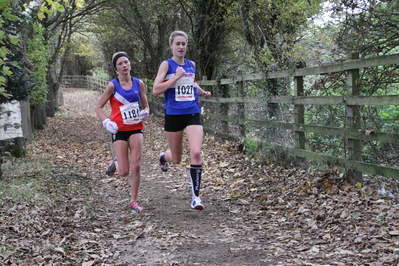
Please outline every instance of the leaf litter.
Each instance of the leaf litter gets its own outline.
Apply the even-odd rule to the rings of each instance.
[[[352,186],[340,177],[339,171],[332,169],[322,172],[299,169],[244,155],[237,144],[206,135],[203,144],[203,176],[201,196],[206,208],[203,212],[190,209],[191,189],[188,177],[189,158],[185,149],[181,165],[172,165],[168,173],[161,173],[157,164],[159,152],[167,149],[162,119],[153,116],[147,121],[144,134],[145,140],[141,171],[142,179],[139,195],[140,204],[146,209],[139,215],[126,207],[129,200],[129,179],[117,176],[106,177],[105,170],[113,156],[110,138],[94,113],[94,104],[100,96],[96,92],[79,89],[64,89],[64,104],[53,118],[49,118],[45,129],[36,131],[34,140],[27,145],[29,155],[23,159],[6,158],[2,166],[4,174],[0,184],[0,265],[264,265],[399,265],[398,181],[390,179],[366,176],[363,187]]]

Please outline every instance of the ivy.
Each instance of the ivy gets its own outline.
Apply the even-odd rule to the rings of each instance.
[[[61,13],[65,11],[64,6],[65,4],[65,7],[70,8],[73,6],[77,9],[80,9],[84,7],[85,1],[83,0],[78,0],[72,1],[72,5],[68,2],[70,1],[63,0],[65,1],[60,1],[46,0],[42,5],[37,15],[38,19],[42,20],[46,18],[46,16],[50,16],[58,12],[60,12]]]
[[[44,27],[40,24],[34,24],[33,27],[35,33],[33,38],[28,42],[28,53],[29,59],[35,67],[33,74],[33,81],[35,85],[32,88],[30,94],[30,103],[31,107],[39,107],[46,101],[48,92],[48,88],[46,76],[48,62],[47,64],[48,47],[45,43],[44,37],[45,31]]]
[[[7,62],[7,56],[10,54],[9,45],[16,45],[19,41],[19,37],[8,33],[6,29],[7,25],[13,21],[19,20],[18,18],[11,13],[12,10],[10,6],[10,0],[1,0],[0,3],[0,67],[0,98],[8,98],[10,94],[5,88],[7,84],[8,77],[10,77],[13,73],[8,65],[14,62]]]

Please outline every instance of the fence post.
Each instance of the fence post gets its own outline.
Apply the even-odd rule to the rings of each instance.
[[[354,131],[360,129],[361,127],[360,111],[358,105],[347,105],[347,114],[349,129]],[[360,95],[360,91],[358,83],[359,79],[359,69],[353,69],[348,71],[347,88],[348,92],[348,96],[353,96]],[[362,152],[361,141],[356,139],[349,138],[347,139],[348,145],[348,159],[355,161],[362,161],[361,152]],[[351,169],[347,169],[347,177],[348,181],[352,184],[363,183],[362,172]],[[351,59],[359,59],[359,54],[354,52],[351,56]]]
[[[298,124],[303,124],[305,123],[304,114],[305,114],[304,109],[304,105],[302,104],[295,104],[294,109],[294,120],[296,128],[298,128],[301,126]],[[303,80],[303,76],[295,76],[294,79],[294,97],[303,96],[304,91]],[[297,130],[295,130],[295,149],[305,149],[305,132]],[[300,165],[304,162],[304,158],[296,156],[296,165]]]
[[[246,120],[245,111],[245,104],[243,101],[239,101],[241,102],[237,103],[238,111],[239,123],[239,133],[241,138],[245,138],[246,136],[246,131],[245,118]],[[244,100],[245,95],[244,82],[242,79],[238,84],[238,89],[239,97],[242,97]]]
[[[86,76],[87,80],[87,84],[86,86],[88,90],[92,90],[93,77],[92,77],[88,75]]]
[[[226,136],[230,135],[229,123],[228,119],[229,115],[230,104],[228,103],[220,103],[221,125],[222,123],[221,130],[223,132],[220,132],[221,134]],[[227,77],[224,75],[222,75],[217,78],[217,92],[220,96],[222,98],[229,98],[230,96],[230,92],[227,84],[223,85],[221,83],[221,79]]]

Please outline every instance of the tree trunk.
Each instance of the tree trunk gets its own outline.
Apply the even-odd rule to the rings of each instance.
[[[33,124],[31,119],[31,115],[30,102],[28,101],[20,101],[21,115],[21,120],[23,135],[26,139],[32,139],[33,137],[33,132],[32,127],[33,129]]]
[[[47,117],[54,117],[56,111],[58,111],[58,107],[57,96],[59,87],[59,83],[56,75],[54,72],[54,68],[49,68],[47,76],[48,92],[46,107],[46,113]]]
[[[44,105],[42,107],[38,107],[32,110],[31,115],[32,124],[35,129],[43,129],[46,124],[47,120],[46,113],[46,109]]]

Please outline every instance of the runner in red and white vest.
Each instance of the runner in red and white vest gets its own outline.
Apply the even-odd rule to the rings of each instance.
[[[98,102],[95,108],[97,115],[101,120],[103,125],[112,135],[112,144],[116,155],[107,168],[106,174],[112,176],[117,172],[119,176],[127,176],[131,171],[131,189],[130,193],[131,197],[129,207],[138,212],[144,210],[137,202],[140,180],[140,168],[143,146],[143,132],[144,126],[143,122],[149,118],[149,106],[146,94],[146,88],[143,81],[130,75],[131,67],[130,61],[128,55],[124,52],[118,52],[113,55],[112,60],[113,65],[119,76],[109,82]],[[109,119],[105,114],[103,108],[109,101],[111,108],[111,113]]]

